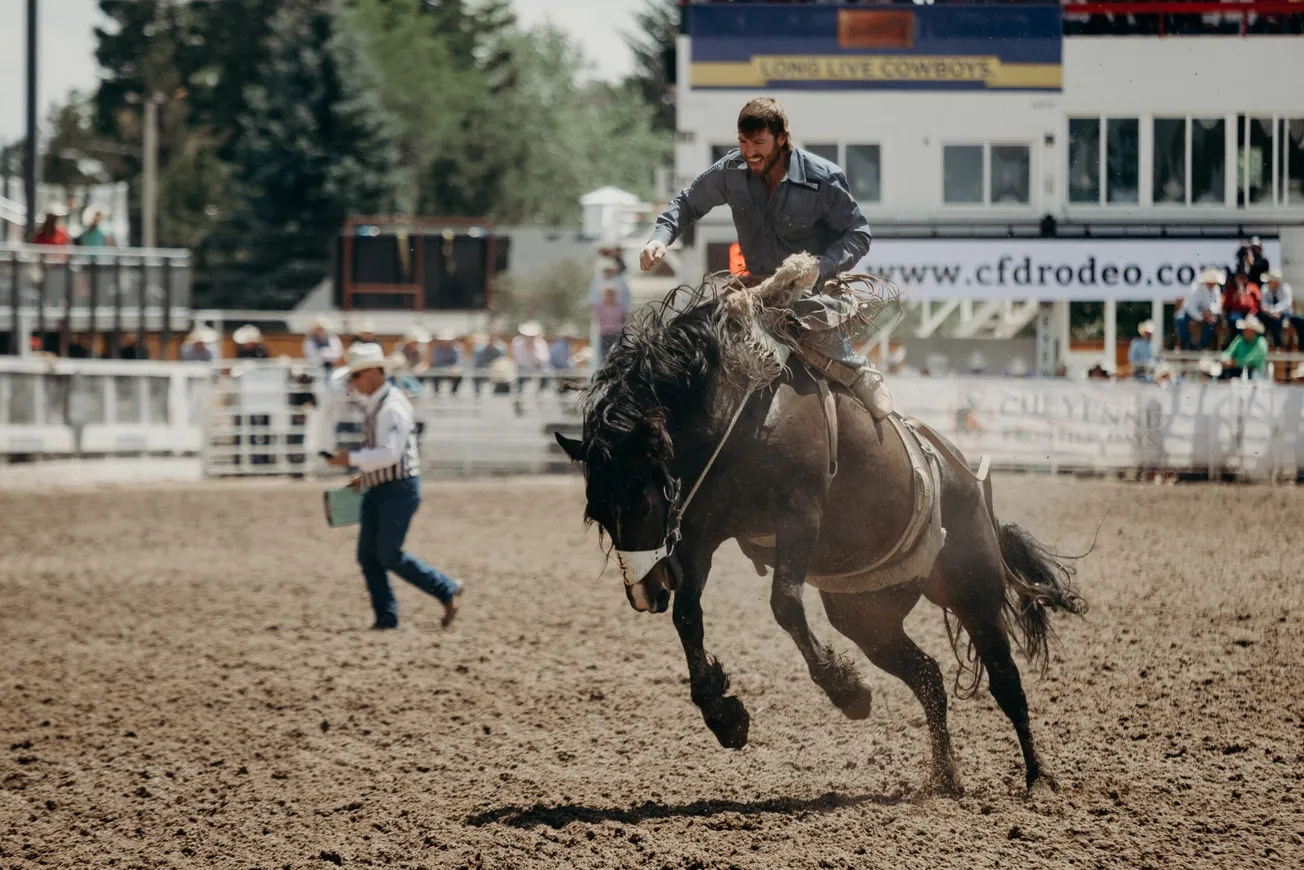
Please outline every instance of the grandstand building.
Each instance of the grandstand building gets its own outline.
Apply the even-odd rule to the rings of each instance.
[[[941,328],[963,337],[1027,335],[1041,316],[1062,361],[1067,358],[1069,301],[1105,302],[1107,347],[1113,342],[1115,305],[1147,301],[1156,315],[1185,292],[1200,265],[1231,263],[1242,238],[1259,234],[1271,263],[1304,288],[1304,68],[1299,5],[1286,2],[877,5],[822,3],[686,3],[675,57],[678,128],[674,177],[665,179],[659,197],[667,198],[735,146],[737,110],[754,95],[775,95],[787,108],[796,145],[841,164],[876,238],[863,269],[893,278],[913,302],[909,331],[923,337]],[[728,209],[719,207],[675,247],[681,276],[728,268],[734,232]],[[1100,354],[1112,370],[1113,354]]]

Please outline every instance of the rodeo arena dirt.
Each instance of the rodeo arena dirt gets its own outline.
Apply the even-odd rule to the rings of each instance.
[[[1292,489],[1148,487],[1056,477],[998,476],[996,510],[1065,552],[1083,551],[1103,518],[1098,542],[1076,577],[1090,613],[1054,621],[1062,642],[1041,680],[1020,662],[1044,761],[1060,788],[1026,794],[1015,733],[987,693],[949,705],[963,798],[934,797],[925,787],[929,744],[922,709],[905,685],[858,660],[876,695],[868,721],[848,722],[809,680],[799,655],[770,614],[768,585],[731,544],[719,554],[705,598],[707,638],[754,717],[748,748],[722,750],[692,703],[672,618],[632,612],[613,562],[604,569],[593,531],[582,527],[583,485],[577,477],[432,483],[409,544],[469,583],[461,617],[445,633],[432,600],[400,584],[404,629],[379,635],[365,629],[366,593],[353,563],[353,536],[323,527],[318,488],[302,484],[175,487],[0,495],[6,530],[0,569],[5,670],[0,696],[0,867],[246,867],[388,866],[409,867],[1286,867],[1304,858],[1304,709],[1299,687],[1304,636],[1304,555],[1279,531],[1300,518],[1304,494]],[[956,667],[937,608],[919,606],[906,626],[942,667],[949,686]],[[844,651],[852,651],[811,606],[816,633]]]

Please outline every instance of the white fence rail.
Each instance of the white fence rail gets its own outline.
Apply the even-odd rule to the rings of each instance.
[[[85,360],[0,357],[0,462],[35,457],[138,456],[142,455],[197,456],[205,447],[205,409],[209,402],[210,368],[203,364],[160,363],[143,361]]]
[[[0,358],[0,464],[47,458],[195,457],[209,476],[329,474],[317,452],[358,444],[362,409],[318,370],[270,361],[239,363],[229,370],[202,363]],[[1259,480],[1295,480],[1304,466],[1304,387],[1242,381],[1203,384],[1191,381],[1163,387],[1135,382],[1078,382],[999,378],[895,378],[890,379],[898,409],[926,421],[954,441],[974,462],[985,453],[997,468],[1112,472],[1171,471]],[[561,388],[554,372],[506,381],[485,371],[430,375],[408,383],[422,428],[422,461],[428,473],[463,474],[552,471],[570,467],[551,437],[556,430],[579,434],[578,393]],[[567,387],[583,383],[583,372],[563,373]]]

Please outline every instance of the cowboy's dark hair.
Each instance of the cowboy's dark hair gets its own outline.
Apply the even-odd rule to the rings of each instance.
[[[740,112],[737,127],[739,133],[750,136],[768,129],[777,139],[781,134],[789,134],[789,124],[784,108],[776,99],[768,97],[757,97],[746,103]]]

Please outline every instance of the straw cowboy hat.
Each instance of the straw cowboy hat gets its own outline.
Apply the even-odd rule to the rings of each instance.
[[[344,368],[351,374],[371,368],[391,368],[394,364],[394,360],[385,354],[382,347],[378,343],[368,342],[360,342],[354,344],[348,349]]]
[[[234,331],[232,338],[234,342],[238,345],[256,344],[262,340],[262,334],[259,328],[251,324],[247,324]]]
[[[208,344],[215,344],[219,339],[219,335],[213,328],[206,326],[201,326],[194,329],[186,338],[184,343],[191,344],[199,343]]]
[[[1199,276],[1198,282],[1204,284],[1216,284],[1223,285],[1226,281],[1226,274],[1224,270],[1214,267],[1210,267],[1203,270]]]
[[[1145,320],[1138,327],[1138,334],[1141,335],[1153,334],[1155,331],[1155,325],[1153,320]]]
[[[530,338],[541,336],[543,331],[541,324],[536,321],[527,321],[522,323],[518,327],[518,334]]]
[[[1294,368],[1291,375],[1292,380],[1300,380],[1304,379],[1304,362],[1299,362]]]
[[[320,328],[328,332],[334,332],[334,325],[328,317],[320,315],[315,317],[309,322],[308,327],[310,331]]]
[[[406,330],[403,336],[403,343],[416,342],[423,345],[428,344],[431,340],[431,334],[426,330],[419,326],[412,326]]]
[[[364,319],[357,325],[356,334],[375,334],[376,332],[375,322],[369,319]]]
[[[1221,376],[1223,369],[1222,364],[1214,358],[1206,356],[1201,358],[1197,364],[1198,370],[1212,379],[1217,379]]]
[[[1021,357],[1013,357],[1010,361],[1006,369],[1006,374],[1011,377],[1018,378],[1026,377],[1029,373],[1029,368],[1027,362]]]
[[[1283,277],[1282,272],[1278,269],[1273,269],[1266,272],[1265,277],[1266,281],[1275,281],[1279,282],[1283,281]]]
[[[1264,325],[1256,315],[1249,315],[1242,320],[1240,326],[1241,330],[1252,330],[1262,334],[1266,331]]]

